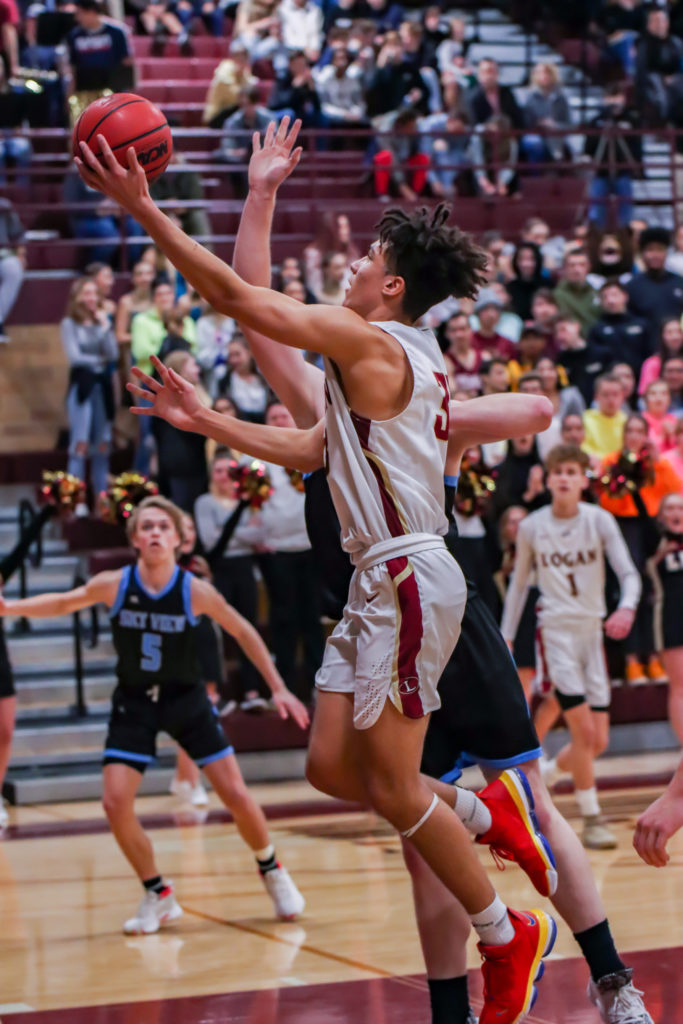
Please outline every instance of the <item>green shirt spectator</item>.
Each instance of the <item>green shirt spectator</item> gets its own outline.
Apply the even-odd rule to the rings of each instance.
[[[587,332],[600,315],[601,309],[598,295],[586,280],[590,267],[588,256],[582,249],[569,252],[565,258],[563,278],[554,291],[554,296],[561,313],[570,315],[577,318],[581,325],[582,336],[586,336]]]
[[[133,318],[131,326],[131,350],[134,361],[145,373],[152,374],[152,367],[150,357],[159,353],[162,343],[168,332],[164,319],[164,313],[173,308],[174,302],[173,288],[165,282],[159,282],[153,290],[153,305],[149,310],[136,314]],[[183,319],[183,335],[194,351],[196,340],[196,328],[194,320],[188,316]]]

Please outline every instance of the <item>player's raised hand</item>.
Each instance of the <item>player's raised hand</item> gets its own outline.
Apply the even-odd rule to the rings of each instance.
[[[138,161],[135,149],[131,146],[127,152],[128,167],[124,168],[119,163],[104,136],[98,135],[96,140],[101,154],[99,159],[87,143],[80,141],[81,157],[75,157],[75,162],[79,172],[86,184],[106,195],[133,215],[143,209],[146,203],[151,202],[146,174]]]
[[[128,382],[126,386],[128,391],[138,398],[152,403],[151,406],[133,406],[132,411],[138,415],[154,415],[164,419],[180,430],[195,431],[196,417],[202,408],[195,387],[171,369],[167,368],[156,356],[152,356],[151,361],[161,377],[161,382],[146,374],[136,366],[131,369],[139,384]]]
[[[274,691],[272,695],[272,700],[281,718],[284,719],[291,717],[301,729],[305,729],[309,725],[310,719],[307,709],[289,689],[283,688],[284,689]]]
[[[666,848],[668,840],[683,826],[683,799],[668,788],[664,793],[645,810],[638,820],[634,835],[633,844],[640,858],[651,866],[662,867],[668,863],[669,855]]]
[[[294,147],[301,125],[301,120],[295,120],[291,127],[289,117],[285,115],[279,125],[274,121],[270,121],[262,145],[258,131],[252,136],[253,148],[248,170],[249,187],[252,191],[272,195],[293,171],[299,162],[302,152],[302,147]]]

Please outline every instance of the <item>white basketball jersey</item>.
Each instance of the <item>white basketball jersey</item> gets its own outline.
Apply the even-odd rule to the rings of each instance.
[[[568,629],[572,623],[600,622],[606,612],[604,595],[606,555],[619,580],[621,591],[620,607],[637,608],[640,592],[640,579],[613,516],[598,506],[581,502],[576,517],[569,519],[555,517],[550,506],[544,507],[528,516],[519,526],[515,569],[506,600],[501,628],[506,639],[514,636],[519,618],[522,595],[520,591],[528,579],[529,573],[535,568],[540,591],[539,618],[541,625],[556,625]]]
[[[413,392],[405,409],[395,417],[384,421],[374,421],[358,415],[349,408],[334,363],[324,358],[326,407],[325,422],[326,466],[330,490],[341,526],[342,545],[354,562],[367,550],[380,542],[415,534],[445,535],[448,525],[445,513],[444,475],[449,423],[449,391],[445,363],[432,331],[391,321],[374,324],[396,339],[404,349],[413,373]]]

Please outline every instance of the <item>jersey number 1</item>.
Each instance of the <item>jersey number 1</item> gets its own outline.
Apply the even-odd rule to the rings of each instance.
[[[449,435],[449,410],[450,395],[447,375],[442,373],[434,372],[434,376],[439,387],[443,395],[441,406],[436,415],[434,429],[437,439],[444,441],[448,441]]]
[[[162,638],[159,634],[153,633],[142,633],[141,643],[142,655],[140,666],[143,671],[150,672],[158,672],[161,666],[161,646]]]
[[[578,589],[576,583],[575,577],[573,573],[568,573],[567,576],[570,588],[570,593],[572,597],[578,597],[579,595]]]

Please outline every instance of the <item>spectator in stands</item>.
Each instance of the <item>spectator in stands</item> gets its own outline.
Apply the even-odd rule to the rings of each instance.
[[[476,348],[473,342],[473,335],[467,315],[463,312],[452,314],[438,329],[438,339],[445,358],[451,392],[460,391],[467,392],[470,397],[476,396],[482,388],[480,372],[484,359],[482,352]]]
[[[562,160],[565,155],[566,145],[564,138],[558,135],[545,135],[546,129],[568,131],[572,123],[571,112],[568,99],[560,84],[559,72],[556,65],[546,61],[537,64],[532,73],[532,87],[526,99],[523,110],[525,127],[529,133],[523,137],[522,148],[525,155],[530,162],[546,162],[552,160]]]
[[[644,394],[649,384],[661,376],[663,362],[673,355],[681,355],[683,351],[683,330],[680,319],[678,317],[671,319],[664,319],[661,328],[658,352],[646,359],[642,365],[638,389],[639,394]]]
[[[572,386],[562,387],[558,368],[553,359],[543,355],[536,364],[536,374],[540,377],[543,394],[550,400],[553,406],[553,415],[550,426],[536,437],[539,454],[543,461],[550,449],[562,441],[561,430],[562,424],[567,416],[575,415],[581,418],[585,411],[585,403],[578,389]],[[523,391],[520,380],[520,391]]]
[[[106,7],[102,0],[77,0],[75,14],[77,25],[69,34],[67,40],[68,57],[71,68],[73,94],[68,101],[73,122],[89,103],[110,91],[125,91],[134,87],[134,68],[127,27],[106,16]]]
[[[163,0],[156,2],[150,0],[138,9],[137,22],[143,33],[153,37],[152,52],[156,55],[162,55],[167,37],[180,37],[183,33],[183,26],[188,24],[194,12],[194,6],[186,0],[179,0],[174,6],[175,10]]]
[[[683,275],[683,223],[675,231],[673,242],[668,254],[665,266],[667,270],[674,272],[680,276]]]
[[[277,13],[280,0],[241,0],[238,5],[233,28],[233,36],[248,47],[252,46],[252,41],[260,35],[268,31],[275,22],[280,23]]]
[[[282,262],[280,274],[280,291],[292,277],[302,282],[305,276],[305,285],[309,293],[306,302],[315,302],[315,293],[323,288],[323,262],[330,253],[342,254],[346,262],[348,278],[348,266],[361,257],[361,252],[354,240],[350,221],[348,215],[327,209],[321,216],[314,239],[304,250],[305,275],[299,261],[293,257],[287,257]]]
[[[670,356],[663,362],[662,371],[662,378],[668,386],[671,394],[671,411],[675,413],[679,418],[683,416],[683,355],[678,355]]]
[[[471,190],[471,174],[466,173],[470,161],[469,150],[471,135],[462,93],[454,79],[444,82],[444,110],[420,119],[418,126],[422,134],[421,149],[429,156],[430,166],[428,179],[431,191],[436,196],[450,196]]]
[[[182,152],[174,149],[167,172],[161,175],[151,183],[150,192],[155,201],[173,201],[178,204],[173,207],[173,212],[179,219],[184,232],[191,236],[204,238],[211,235],[211,226],[207,210],[208,202],[204,207],[194,206],[187,208],[183,204],[187,202],[198,203],[205,201],[205,194],[200,173],[195,170],[185,161]]]
[[[141,227],[128,214],[124,214],[117,206],[83,181],[75,167],[71,167],[64,178],[63,189],[63,198],[67,207],[76,204],[91,204],[91,210],[67,210],[68,221],[72,235],[76,238],[97,240],[97,243],[87,250],[84,263],[99,262],[112,264],[119,249],[123,233],[128,240],[144,235]],[[139,245],[127,245],[127,257],[132,263],[140,258],[141,250]]]
[[[621,447],[624,426],[628,416],[622,411],[623,391],[620,381],[612,374],[604,374],[595,381],[595,397],[597,408],[588,408],[583,417],[586,436],[582,447],[589,454],[603,458]]]
[[[635,275],[628,284],[629,308],[631,313],[647,321],[651,331],[656,332],[663,318],[680,318],[683,311],[683,278],[665,269],[670,241],[670,234],[666,228],[657,226],[647,228],[640,233],[639,248],[645,268],[644,272]]]
[[[323,40],[323,18],[320,6],[311,0],[283,0],[276,12],[282,23],[283,41],[289,49],[304,52],[308,60],[312,63],[316,63],[320,56]]]
[[[323,258],[321,279],[319,288],[313,290],[314,297],[319,303],[334,305],[342,305],[345,297],[349,281],[350,274],[348,261],[344,253],[329,253]]]
[[[508,365],[506,360],[496,357],[482,363],[479,370],[482,384],[482,394],[486,395],[506,393],[510,390],[510,384],[508,372]]]
[[[437,3],[426,7],[423,12],[421,24],[422,32],[422,60],[425,65],[435,68],[437,67],[437,55],[440,46],[451,37],[451,25],[443,18],[441,8]]]
[[[512,307],[517,315],[524,321],[529,321],[532,317],[532,304],[535,293],[540,289],[548,286],[549,280],[544,271],[542,255],[538,247],[533,242],[523,242],[516,248],[511,265],[515,275],[507,284],[506,287],[511,299]]]
[[[229,176],[236,198],[245,198],[248,192],[248,176],[247,167],[251,150],[251,143],[253,132],[258,131],[262,139],[272,118],[272,113],[259,105],[259,89],[255,86],[251,85],[243,88],[239,95],[239,108],[225,119],[216,159],[222,162],[239,168],[230,172]]]
[[[475,348],[489,356],[499,356],[507,360],[513,358],[516,353],[516,345],[498,332],[497,328],[501,318],[502,308],[502,303],[493,289],[484,288],[480,291],[473,309],[479,320],[479,325],[472,338]]]
[[[205,438],[197,434],[180,430],[163,419],[154,416],[152,420],[152,432],[155,438],[158,461],[158,480],[160,492],[185,511],[191,513],[198,498],[206,492],[208,485]],[[198,400],[208,409],[211,405],[209,397],[199,383],[200,373],[199,367],[192,353],[175,350],[164,360],[165,364],[194,385]]]
[[[595,172],[589,187],[589,194],[592,201],[588,216],[590,221],[602,229],[606,226],[610,213],[609,198],[612,194],[617,197],[617,222],[620,227],[629,225],[633,217],[633,179],[642,177],[642,137],[635,129],[640,127],[639,113],[628,106],[625,88],[616,83],[606,89],[604,109],[588,124],[589,131],[586,137],[585,152],[592,160]]]
[[[488,256],[487,276],[490,283],[499,282],[509,282],[515,274],[512,265],[512,247],[506,242],[502,232],[495,230],[485,232],[482,238],[482,245]]]
[[[269,597],[270,640],[277,667],[287,686],[304,701],[311,699],[316,673],[321,664],[324,644],[318,604],[315,565],[306,528],[304,513],[304,496],[300,475],[280,466],[268,464],[273,492],[263,508],[262,515],[266,544],[270,550],[259,561]],[[267,409],[266,424],[274,428],[295,429],[295,423],[287,408],[275,400]],[[303,655],[303,680],[297,671],[297,651],[300,642]]]
[[[197,335],[196,358],[203,372],[203,382],[213,402],[218,396],[228,371],[228,358],[229,346],[235,332],[235,320],[209,307],[197,322]]]
[[[559,308],[552,292],[549,288],[542,288],[534,293],[531,305],[531,319],[533,324],[544,337],[546,341],[546,351],[550,354],[555,353],[555,346],[554,339],[556,322],[559,315]]]
[[[568,413],[561,422],[561,442],[564,444],[571,444],[583,448],[585,437],[585,429],[583,420],[583,416],[573,413]]]
[[[69,449],[68,472],[86,481],[86,458],[90,457],[92,490],[95,496],[106,489],[114,408],[111,371],[108,366],[118,358],[117,344],[109,317],[103,308],[96,284],[90,278],[79,278],[71,287],[66,313],[60,325],[62,341],[70,370],[67,397],[67,411],[69,422]]]
[[[615,516],[635,564],[641,574],[643,590],[633,627],[625,642],[626,658],[626,681],[631,684],[666,681],[666,675],[654,651],[654,640],[652,630],[651,586],[645,568],[647,550],[645,540],[644,524],[630,495],[618,498],[609,497],[604,492],[600,498],[600,504]],[[671,493],[683,494],[683,481],[676,475],[670,462],[660,458],[648,439],[648,426],[644,417],[634,412],[624,423],[623,434],[614,451],[603,460],[602,471],[608,470],[625,450],[639,455],[644,451],[650,451],[655,481],[640,488],[640,495],[649,516],[657,515],[662,498]]]
[[[0,70],[0,125],[4,125],[3,134],[0,134],[0,187],[4,187],[7,183],[6,169],[11,169],[10,181],[19,186],[26,187],[30,185],[31,179],[26,170],[31,164],[33,156],[33,149],[30,139],[19,130],[18,119],[9,112],[9,117],[5,120],[5,113],[1,101],[16,95],[10,90],[4,92],[2,85],[2,79]]]
[[[116,309],[116,304],[111,298],[115,279],[113,271],[109,264],[98,262],[93,262],[85,266],[85,276],[94,281],[97,287],[102,307],[113,325]]]
[[[0,198],[0,344],[6,343],[9,339],[5,329],[5,323],[17,299],[25,273],[26,259],[25,248],[23,244],[24,228],[10,201],[5,198]]]
[[[587,239],[591,269],[587,279],[593,288],[597,290],[601,289],[607,280],[615,278],[625,285],[630,280],[635,269],[633,256],[627,231],[618,234],[604,233],[591,230]]]
[[[565,315],[557,319],[555,339],[557,346],[557,360],[566,370],[570,383],[579,389],[587,406],[592,404],[596,380],[609,367],[609,353],[597,344],[588,345],[582,336],[580,323],[577,317]]]
[[[202,120],[203,124],[213,128],[222,128],[226,118],[236,110],[240,101],[240,96],[247,87],[257,85],[257,79],[252,75],[248,50],[242,43],[233,40],[229,49],[229,57],[221,61],[215,69],[207,94]]]
[[[545,271],[550,274],[554,274],[561,268],[565,251],[565,239],[561,235],[551,236],[550,228],[547,222],[539,217],[531,217],[525,223],[521,240],[525,242],[531,242],[538,246],[542,256]]]
[[[466,40],[467,30],[466,22],[461,17],[450,17],[448,20],[449,34],[438,46],[436,53],[437,66],[441,73],[452,71],[459,64],[464,63],[468,45]]]
[[[234,335],[229,345],[228,356],[228,371],[225,392],[235,405],[241,418],[253,422],[263,423],[269,397],[268,387],[257,370],[255,362],[243,337]]]
[[[501,306],[501,312],[496,327],[498,333],[516,344],[521,334],[523,326],[522,320],[511,308],[510,296],[505,286],[501,282],[493,281],[488,286],[488,290],[496,296]],[[480,325],[477,315],[473,314],[469,319],[474,330],[478,330]]]
[[[160,360],[165,363],[171,354],[179,352],[183,354],[191,354],[196,345],[185,337],[185,312],[179,303],[165,310],[162,317],[165,330],[165,334],[157,355]]]
[[[514,358],[508,362],[508,373],[512,389],[517,390],[518,383],[522,375],[534,370],[541,356],[548,354],[548,347],[543,333],[534,323],[530,323],[522,330]],[[562,384],[566,384],[566,380],[563,380]]]
[[[606,349],[612,362],[619,360],[627,362],[636,374],[640,374],[641,369],[651,350],[651,346],[648,323],[628,312],[628,289],[614,277],[608,280],[600,290],[600,297],[602,312],[589,331],[587,339],[589,345],[596,345]]]
[[[366,0],[367,4],[367,17],[375,23],[377,30],[380,35],[399,28],[404,19],[404,11],[401,5],[390,0]]]
[[[679,478],[683,481],[683,418],[677,418],[674,430],[674,446],[663,454],[663,460],[669,462],[674,471]]]
[[[367,88],[367,100],[368,114],[373,121],[373,125],[380,130],[387,127],[386,120],[382,115],[393,114],[407,107],[413,107],[422,117],[429,113],[429,88],[413,63],[405,61],[402,43],[397,33],[389,32],[377,57],[375,69]]]
[[[605,34],[607,51],[619,64],[624,75],[629,78],[633,78],[636,67],[636,41],[645,27],[645,15],[643,6],[640,0],[605,0],[598,11],[596,19],[597,23]]]
[[[428,55],[426,50],[423,29],[420,23],[412,20],[405,20],[399,27],[399,37],[403,46],[403,63],[416,69],[427,88],[428,92],[426,113],[434,113],[443,109],[439,78],[435,69],[429,66]]]
[[[507,455],[495,468],[493,472],[496,482],[496,488],[490,506],[492,519],[497,520],[505,509],[511,505],[520,506],[530,512],[544,504],[545,487],[543,467],[538,452],[534,435],[526,435],[507,442]]]
[[[675,429],[678,421],[676,416],[670,411],[671,396],[667,383],[662,380],[656,380],[649,385],[645,393],[645,407],[642,414],[648,425],[648,435],[660,455],[671,449],[675,446]]]
[[[473,124],[482,125],[494,117],[505,116],[513,128],[520,129],[524,127],[524,118],[511,89],[499,84],[499,67],[496,61],[485,57],[479,63],[477,70],[478,84],[471,89],[468,99],[470,117]]]
[[[133,318],[131,326],[131,350],[134,361],[145,373],[152,374],[151,355],[158,355],[168,331],[164,322],[164,314],[172,310],[175,302],[174,292],[171,285],[161,279],[154,286],[152,292],[153,305],[144,312],[140,312]],[[195,321],[188,316],[183,319],[183,336],[193,349],[196,337]]]
[[[635,85],[637,94],[641,99],[648,121],[661,124],[668,120],[674,105],[679,99],[680,77],[683,64],[683,40],[670,34],[669,12],[663,7],[653,5],[648,11],[645,31],[636,43]]]
[[[617,362],[612,365],[609,372],[614,376],[618,378],[622,387],[623,397],[622,410],[628,414],[639,409],[639,399],[636,387],[637,381],[636,376],[631,365],[627,362]]]
[[[467,153],[468,159],[472,167],[474,178],[479,194],[485,197],[498,196],[504,197],[514,195],[518,190],[519,185],[516,167],[518,160],[519,146],[516,138],[510,134],[511,122],[505,115],[495,115],[472,132]]]
[[[132,290],[122,295],[118,302],[115,317],[115,328],[116,338],[119,346],[129,350],[131,339],[131,325],[134,316],[138,313],[147,311],[153,303],[152,292],[152,283],[154,279],[154,270],[148,261],[141,261],[134,266],[132,276]]]
[[[317,74],[316,85],[320,100],[324,126],[332,129],[359,128],[366,126],[366,105],[364,97],[362,83],[358,75],[352,73],[350,56],[347,49],[339,47],[335,50],[330,63]],[[340,139],[334,138],[331,141],[332,148],[339,148]]]
[[[387,114],[381,119],[382,129],[377,139],[378,150],[373,157],[375,188],[376,194],[380,197],[389,197],[390,191],[405,200],[412,201],[425,192],[428,183],[427,176],[429,158],[421,149],[418,129],[418,114],[415,108],[409,108]]]
[[[311,65],[305,54],[299,50],[290,53],[288,69],[276,75],[274,86],[267,105],[280,118],[288,114],[293,119],[300,118],[304,128],[315,128],[320,126],[321,104],[313,76]]]
[[[19,11],[15,0],[0,0],[0,83],[15,76],[19,67],[19,33],[21,22]]]
[[[599,297],[587,281],[590,264],[585,249],[576,249],[567,253],[563,267],[563,278],[554,290],[554,295],[561,313],[571,315],[577,318],[583,332],[587,333],[600,314]]]
[[[239,38],[249,49],[250,55],[254,66],[268,64],[275,75],[283,73],[288,66],[290,52],[284,43],[282,37],[282,22],[275,16],[271,20],[266,36],[253,36],[244,34]],[[266,77],[264,72],[261,76]]]
[[[248,502],[238,500],[235,483],[230,474],[232,462],[228,450],[219,449],[212,463],[210,489],[198,498],[194,511],[197,532],[210,567],[214,575],[214,585],[228,602],[255,627],[257,619],[257,590],[255,574],[255,553],[263,549],[265,537],[261,516],[248,507]],[[239,654],[240,667],[238,684],[232,679],[233,694],[244,710],[257,711],[267,707],[265,684],[249,659]]]
[[[174,4],[174,9],[182,25],[183,31],[179,38],[181,54],[192,55],[192,48],[189,36],[192,19],[197,18],[201,19],[207,31],[212,35],[218,37],[223,34],[223,25],[226,9],[226,5],[219,0],[178,0]]]

